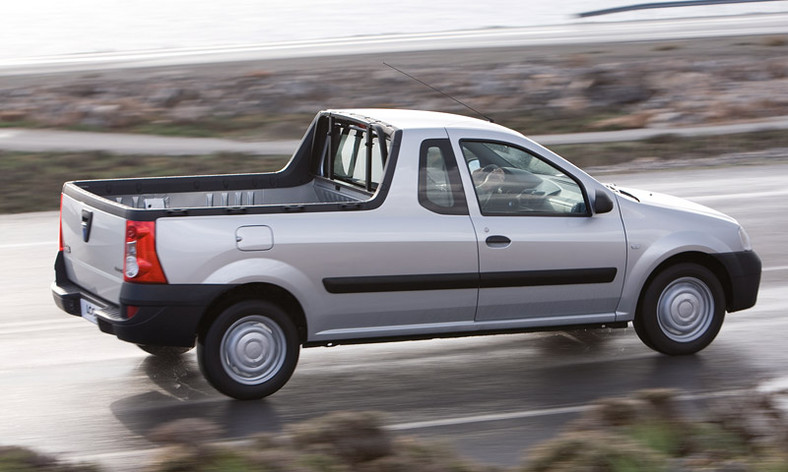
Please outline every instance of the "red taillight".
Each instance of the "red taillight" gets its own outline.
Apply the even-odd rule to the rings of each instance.
[[[139,306],[126,306],[126,312],[125,310],[126,315],[126,319],[130,319],[134,317],[138,312],[140,308]]]
[[[59,252],[62,252],[64,249],[63,235],[62,224],[63,200],[63,194],[61,193],[60,211],[59,224]]]
[[[126,230],[124,264],[124,280],[128,282],[159,284],[166,284],[167,280],[164,274],[156,253],[155,234],[155,221],[126,221]]]

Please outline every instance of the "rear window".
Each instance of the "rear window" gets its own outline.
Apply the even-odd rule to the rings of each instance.
[[[331,120],[329,136],[324,148],[324,153],[330,153],[328,159],[324,159],[325,165],[324,176],[328,178],[370,191],[375,191],[382,180],[390,142],[388,136],[380,130],[373,127],[337,120]]]

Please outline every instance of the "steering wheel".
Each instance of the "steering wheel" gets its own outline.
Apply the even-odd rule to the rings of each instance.
[[[500,166],[493,164],[489,164],[472,172],[472,176],[477,196],[479,200],[480,204],[483,208],[487,207],[494,195],[502,193],[504,180],[504,171]]]
[[[482,190],[486,193],[492,193],[499,190],[504,178],[503,176],[505,172],[502,167],[495,164],[489,164],[475,171],[474,171],[472,176],[477,189]]]

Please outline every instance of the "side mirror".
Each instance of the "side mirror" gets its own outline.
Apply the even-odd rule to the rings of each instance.
[[[594,214],[601,214],[609,212],[614,208],[613,202],[609,195],[605,192],[601,190],[597,189],[595,195],[593,206],[593,210]]]

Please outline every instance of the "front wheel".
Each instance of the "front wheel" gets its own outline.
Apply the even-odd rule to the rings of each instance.
[[[211,385],[224,394],[241,400],[260,399],[276,392],[289,380],[297,364],[300,346],[296,327],[285,311],[275,304],[261,300],[248,300],[232,305],[223,311],[200,338],[198,344],[198,359],[201,371]]]
[[[638,335],[645,344],[657,351],[670,355],[683,355],[696,353],[711,343],[720,330],[725,314],[725,298],[723,289],[717,277],[706,267],[692,263],[682,263],[667,268],[661,272],[648,284],[633,324]]]

